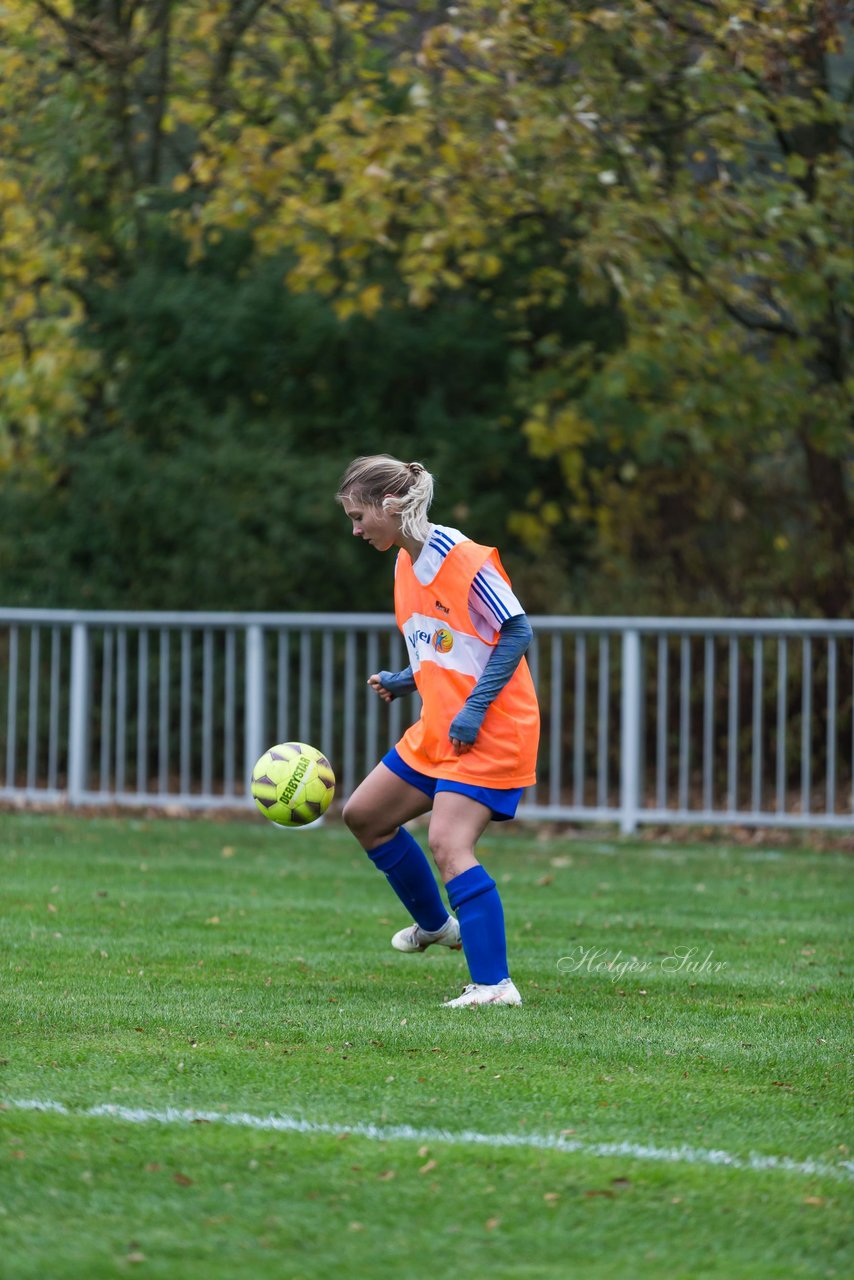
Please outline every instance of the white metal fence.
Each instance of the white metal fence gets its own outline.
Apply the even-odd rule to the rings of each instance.
[[[295,738],[319,745],[334,763],[339,783],[337,798],[344,799],[418,711],[417,697],[385,705],[365,686],[368,673],[405,665],[404,647],[391,617],[377,614],[118,613],[0,608],[0,798],[51,803],[207,807],[245,804],[247,775],[256,758],[271,743]],[[854,828],[854,622],[634,618],[630,619],[533,617],[534,641],[529,656],[543,715],[538,785],[528,792],[519,816],[558,820],[618,822],[626,833],[641,823],[693,823]]]

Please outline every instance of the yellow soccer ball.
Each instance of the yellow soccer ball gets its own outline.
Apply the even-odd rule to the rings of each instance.
[[[329,761],[316,747],[300,742],[287,742],[272,747],[261,756],[253,769],[250,789],[256,804],[262,814],[271,821],[279,825],[292,827],[308,825],[321,817],[327,810],[334,796],[335,775]]]

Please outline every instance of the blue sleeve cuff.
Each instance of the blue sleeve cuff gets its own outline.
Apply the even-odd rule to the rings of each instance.
[[[411,666],[399,672],[395,673],[381,670],[378,675],[382,687],[395,698],[415,692],[417,688],[412,671]]]

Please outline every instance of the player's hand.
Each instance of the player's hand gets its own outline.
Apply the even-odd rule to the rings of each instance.
[[[484,714],[467,703],[461,709],[451,722],[448,735],[455,755],[459,756],[467,753],[473,748],[479,733]]]
[[[367,683],[385,702],[390,703],[393,701],[393,696],[382,684],[379,674],[373,674],[368,678]]]

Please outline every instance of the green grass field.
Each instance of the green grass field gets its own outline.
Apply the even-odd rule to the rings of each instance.
[[[520,825],[484,840],[482,857],[503,891],[513,976],[526,1001],[522,1009],[443,1010],[467,978],[459,952],[400,957],[387,943],[406,920],[386,885],[340,826],[288,834],[266,824],[5,814],[0,816],[2,1007],[0,1011],[0,1274],[6,1280],[147,1276],[186,1280],[358,1277],[504,1277],[523,1280],[848,1276],[854,1269],[850,1238],[853,1178],[846,1111],[851,1093],[850,979],[851,859],[842,852],[538,836]]]

